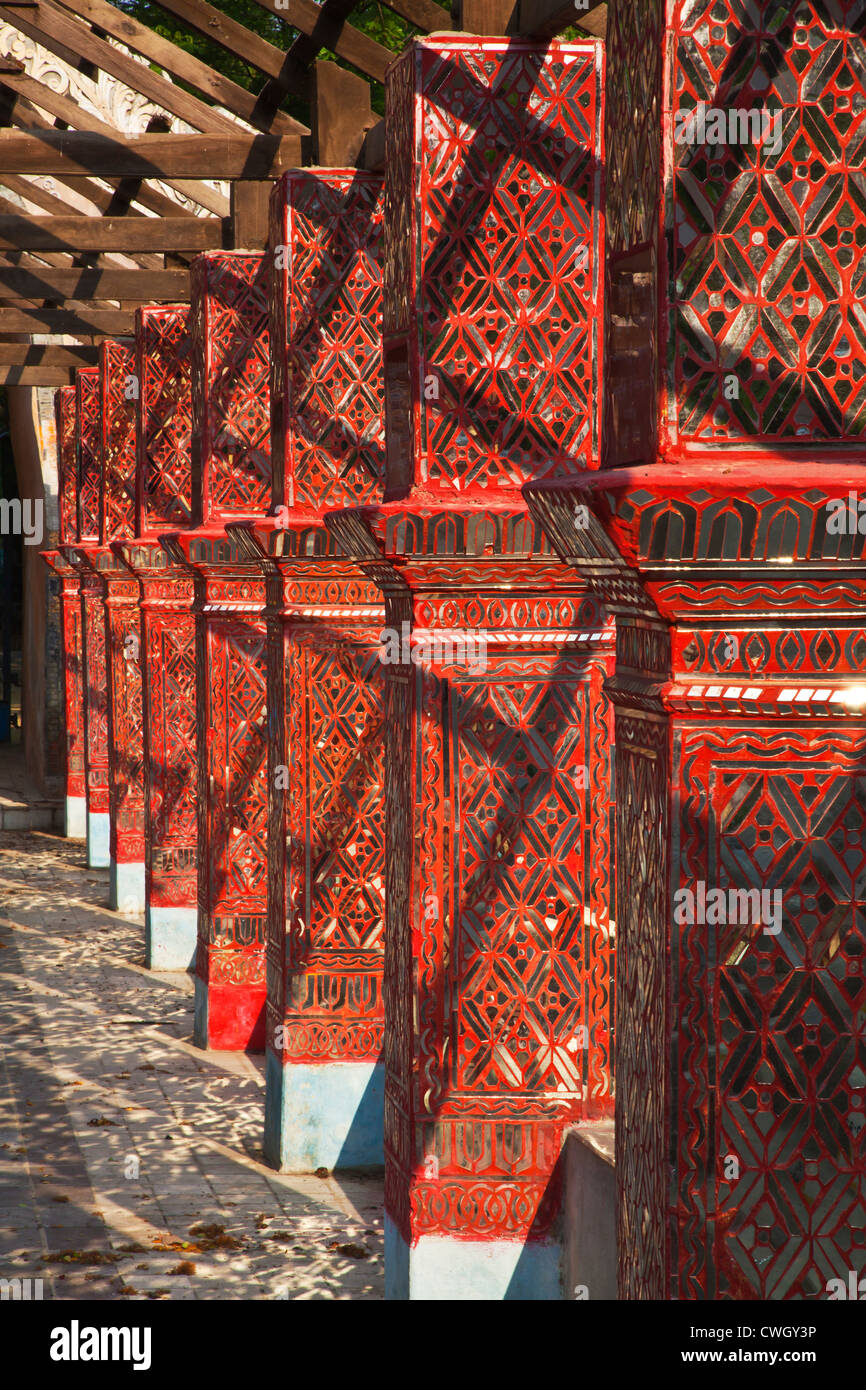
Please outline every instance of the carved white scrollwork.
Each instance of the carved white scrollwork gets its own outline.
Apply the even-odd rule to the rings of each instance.
[[[0,53],[13,57],[23,64],[27,74],[59,94],[70,98],[84,111],[121,132],[132,135],[144,133],[153,117],[165,118],[172,133],[194,133],[194,128],[111,75],[101,70],[92,78],[83,74],[8,23],[1,23],[0,28]],[[208,211],[184,194],[159,181],[147,181],[180,206],[201,215],[208,215]],[[109,37],[105,41],[133,60],[149,66],[147,60],[132,52],[124,45]],[[47,192],[59,193],[59,186],[49,177],[38,177],[33,181]],[[227,198],[230,190],[226,182],[204,181],[207,186]],[[71,192],[63,187],[61,196],[69,202]],[[248,129],[246,123],[238,121],[239,128]],[[172,81],[168,73],[162,73],[165,81]],[[230,112],[224,112],[231,119],[235,119]]]

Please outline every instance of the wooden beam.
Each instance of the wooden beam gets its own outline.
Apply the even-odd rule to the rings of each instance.
[[[588,10],[578,12],[577,21],[578,26],[591,35],[606,40],[606,34],[608,11],[608,3],[596,4],[591,0]]]
[[[404,18],[424,33],[450,31],[453,27],[451,11],[442,8],[432,0],[381,0],[385,7]]]
[[[277,104],[287,95],[306,96],[308,76],[303,66],[289,59],[287,53],[207,3],[207,0],[159,0],[160,7],[180,19],[190,29],[217,44],[233,56],[239,58],[272,80],[257,99],[257,104]]]
[[[170,268],[167,259],[172,256],[177,268],[183,268],[203,248],[197,247],[185,252],[162,249],[157,252],[146,252],[142,247],[159,245],[160,239],[154,230],[160,226],[161,219],[147,219],[154,227],[128,236],[119,230],[116,237],[107,227],[108,236],[100,237],[101,218],[85,215],[59,218],[67,229],[67,236],[61,235],[63,227],[54,226],[55,218],[38,216],[6,197],[0,192],[0,253],[11,259],[14,253],[28,251],[51,263],[93,265],[109,268],[126,269],[130,261],[137,267],[152,269]],[[126,223],[126,218],[105,218],[104,224]],[[218,219],[201,219],[206,225],[215,221],[220,229],[226,225]],[[77,237],[74,231],[76,222],[81,225],[81,236]],[[54,247],[63,247],[63,253],[55,252]],[[227,245],[224,237],[216,246]],[[180,219],[186,227],[189,219]],[[146,220],[130,218],[130,222]],[[80,248],[77,253],[73,249],[77,244]],[[189,240],[202,240],[194,236]]]
[[[9,130],[0,130],[0,180],[4,172],[40,174],[75,174],[102,177],[164,178],[174,176],[231,180],[273,178],[301,163],[300,137],[257,134],[212,135],[208,134],[147,134],[133,137],[117,134],[114,138],[89,132],[49,130],[28,135]]]
[[[268,237],[270,193],[273,187],[273,181],[250,181],[245,183],[235,182],[231,184],[231,243],[235,249],[262,251],[267,247]]]
[[[282,0],[277,8],[276,0],[254,0],[267,12],[300,31],[301,37],[294,42],[289,52],[289,56],[310,65],[322,47],[327,48],[366,75],[380,82],[384,80],[385,69],[395,56],[391,51],[347,23],[344,13],[328,2],[320,5],[316,0]],[[350,0],[343,0],[347,12],[351,8]]]
[[[267,118],[258,110],[255,96],[173,43],[104,0],[59,0],[65,8],[158,64],[176,79],[188,84],[204,96],[212,99],[261,129],[284,133],[307,133],[307,128],[286,114],[275,110]]]
[[[357,159],[358,167],[369,171],[378,172],[384,170],[385,154],[385,120],[380,120],[374,125],[367,132]]]
[[[573,0],[520,0],[519,15],[519,31],[523,34],[539,38],[551,38],[572,26],[578,26],[594,36],[604,38],[606,30],[607,3],[600,4],[593,0],[586,0],[582,7]]]
[[[12,333],[61,334],[76,337],[103,336],[124,336],[135,332],[134,311],[114,309],[88,309],[85,305],[78,309],[34,306],[29,308],[0,306],[0,334]]]
[[[116,136],[115,129],[83,109],[70,97],[54,92],[52,88],[28,75],[4,75],[0,80],[6,86],[23,96],[30,105],[28,109],[36,106],[73,129]],[[125,202],[129,202],[131,197],[151,211],[177,216],[181,215],[194,216],[192,211],[186,211],[162,192],[146,187],[125,190]],[[171,186],[217,215],[226,215],[227,201],[215,190],[207,189],[200,185],[196,188],[184,182],[167,181]],[[86,193],[98,206],[100,197],[110,202],[113,196],[95,187],[94,194]]]
[[[17,125],[30,129],[50,130],[54,128],[48,120],[25,98],[19,95],[13,94],[16,98],[14,115]],[[56,209],[64,215],[70,211],[69,205],[66,200],[56,199]],[[159,258],[151,256],[138,263],[146,264],[150,262],[156,269]],[[104,189],[93,183],[92,188],[96,189],[108,199],[106,206],[110,205],[111,195],[107,195]],[[0,78],[0,95],[7,91]],[[33,185],[29,185],[28,192],[32,198]],[[121,205],[116,211],[125,211]],[[189,215],[186,220],[193,221]],[[20,208],[14,211],[21,212]],[[170,200],[165,199],[166,204]]]
[[[139,302],[175,300],[184,301],[189,298],[189,277],[186,271],[123,270],[91,268],[57,269],[42,265],[28,257],[24,266],[0,262],[0,300],[28,299],[52,301],[71,299],[131,300]]]
[[[316,60],[313,70],[312,132],[313,136],[313,160],[316,165],[334,168],[344,168],[355,164],[368,130],[378,120],[371,111],[369,82],[330,61]]]
[[[158,254],[99,252],[89,251],[78,253],[40,249],[32,250],[27,254],[21,249],[0,247],[0,255],[7,264],[21,265],[39,272],[51,267],[61,268],[77,268],[126,271],[136,269],[160,271],[165,268],[165,256]],[[189,262],[185,262],[183,268],[188,268]]]
[[[495,36],[512,34],[516,32],[518,25],[518,0],[459,0],[459,27],[468,33],[481,36]]]
[[[148,64],[140,63],[108,42],[51,0],[37,0],[36,4],[0,6],[0,17],[66,60],[71,53],[75,67],[84,59],[154,102],[161,108],[181,118],[199,130],[229,133],[237,128],[233,121],[171,82],[152,71]]]
[[[127,205],[122,192],[124,186],[121,182],[113,191],[81,178],[57,179],[63,187],[74,191],[93,204],[97,211],[109,215],[118,214],[129,220],[143,220],[143,214],[137,209]],[[70,212],[70,204],[24,177],[0,173],[0,188],[14,192],[31,203],[49,213],[64,216]],[[184,210],[165,197],[164,202],[180,217],[184,215]],[[144,203],[148,201],[145,190],[140,195]],[[132,180],[133,192],[140,187]],[[164,195],[157,193],[156,198],[163,201]]]
[[[99,361],[99,347],[67,345],[61,346],[27,343],[12,343],[0,342],[0,368],[13,366],[24,367],[62,367],[69,368],[98,365]]]
[[[0,250],[126,252],[140,251],[159,252],[182,250],[198,252],[222,247],[224,243],[224,222],[215,218],[148,218],[65,216],[36,217],[20,214],[0,214]]]
[[[46,248],[43,252],[43,259],[53,264],[64,265],[78,265],[99,264],[106,268],[112,265],[124,268],[118,257],[98,251],[94,254],[84,248],[72,250],[71,254],[59,254]],[[53,129],[50,124],[25,98],[14,93],[17,107],[26,108],[20,111],[21,121],[34,123],[41,129]],[[144,268],[160,269],[164,263],[164,256],[159,254],[129,257],[134,263]],[[14,215],[27,217],[31,214],[7,203],[6,199],[0,199],[4,208]],[[55,207],[65,214],[69,207],[67,200],[56,199]],[[32,185],[25,185],[32,197]],[[16,242],[11,249],[15,250],[21,249]],[[6,90],[4,86],[0,85],[0,94]]]
[[[74,370],[41,366],[29,367],[9,366],[0,369],[0,386],[7,387],[13,386],[34,387],[38,386],[55,387],[75,384]]]
[[[23,197],[50,212],[56,212],[65,217],[70,211],[69,200],[56,198],[23,179],[17,180],[15,176],[7,175],[5,181],[0,182],[0,189],[6,192],[11,191],[10,184],[14,181],[19,184],[18,192]],[[70,248],[71,253],[55,263],[88,264],[100,264],[106,267],[113,265],[124,268],[117,256],[97,248],[95,252],[84,246]],[[35,216],[29,208],[23,208],[0,195],[0,213],[26,221]],[[143,268],[163,268],[164,254],[139,254],[127,258]],[[44,259],[54,262],[53,247],[63,244],[53,239],[43,249]],[[25,240],[14,240],[10,249],[40,249],[34,245],[27,245]],[[95,220],[93,215],[78,208],[80,218],[92,228]],[[112,207],[113,201],[112,196],[106,194],[106,207]],[[183,222],[191,223],[196,219],[184,217]],[[117,210],[123,213],[124,209],[121,203]],[[159,219],[148,219],[157,223]]]

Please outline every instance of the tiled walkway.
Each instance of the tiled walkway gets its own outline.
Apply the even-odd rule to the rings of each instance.
[[[86,870],[82,845],[49,834],[4,832],[0,834],[0,1278],[43,1278],[44,1297],[114,1299],[374,1299],[382,1297],[381,1184],[374,1181],[276,1175],[260,1161],[264,1089],[261,1060],[192,1048],[192,986],[188,976],[155,975],[143,969],[143,928],[107,910],[107,871]]]

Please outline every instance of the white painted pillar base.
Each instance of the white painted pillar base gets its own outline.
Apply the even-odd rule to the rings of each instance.
[[[108,868],[110,864],[110,818],[108,813],[87,812],[87,859],[88,867],[95,868]]]
[[[110,862],[109,895],[110,906],[122,914],[135,917],[143,916],[145,908],[145,867],[143,862],[118,863],[112,858]]]
[[[497,1240],[462,1240],[452,1236],[423,1236],[410,1247],[387,1213],[384,1224],[385,1244],[385,1299],[408,1301],[562,1301],[561,1271],[562,1253],[560,1242],[526,1243]]]
[[[145,913],[146,964],[149,969],[160,971],[187,971],[194,967],[197,945],[197,909],[193,907],[148,906]]]
[[[283,1172],[312,1172],[321,1167],[331,1169],[382,1168],[384,1164],[383,1138],[384,1116],[384,1062],[283,1063],[269,1048],[266,1054],[265,1159]]]
[[[67,838],[86,839],[87,833],[87,806],[86,797],[74,797],[66,796],[65,803],[64,834]]]

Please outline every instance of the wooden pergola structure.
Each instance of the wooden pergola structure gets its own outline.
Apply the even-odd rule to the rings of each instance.
[[[383,168],[384,125],[371,108],[371,84],[381,83],[393,53],[352,25],[348,0],[255,1],[297,34],[285,52],[203,0],[159,0],[181,27],[211,40],[261,73],[262,85],[255,95],[105,0],[12,0],[0,6],[0,20],[81,72],[105,71],[166,113],[151,126],[179,118],[193,134],[154,129],[133,139],[94,116],[75,100],[28,73],[5,42],[0,60],[0,385],[53,386],[71,384],[75,367],[95,364],[101,338],[131,333],[137,305],[188,300],[188,263],[196,253],[213,248],[263,249],[266,241],[268,196],[273,180],[289,168],[308,166]],[[587,33],[604,37],[608,6],[567,0],[463,0],[457,19],[432,0],[382,0],[420,34],[459,28],[471,33],[551,37],[576,23]],[[309,103],[310,127],[281,109],[290,95]],[[89,205],[91,212],[71,211],[66,192]],[[47,192],[38,179],[51,175],[58,191]],[[229,199],[213,184],[228,181]]]
[[[773,0],[611,0],[607,8],[544,0],[465,0],[454,19],[428,0],[386,0],[416,35],[399,59],[351,25],[349,0],[272,0],[297,37],[285,53],[198,0],[160,0],[169,12],[258,68],[264,87],[250,95],[101,0],[0,2],[6,30],[121,84],[145,133],[131,138],[6,60],[7,129],[0,132],[2,381],[23,386],[76,382],[57,394],[59,543],[43,555],[63,587],[68,836],[85,836],[90,867],[108,869],[111,907],[144,918],[148,967],[194,971],[196,1047],[265,1051],[264,1154],[284,1172],[385,1167],[387,1297],[553,1299],[581,1288],[581,1250],[592,1250],[592,1298],[615,1284],[621,1299],[817,1298],[865,1267],[860,1234],[866,933],[865,536],[858,518],[866,429],[862,178],[865,116],[851,99],[865,60],[853,2],[778,10]],[[566,1132],[613,1116],[616,1173],[605,1178],[617,1240],[568,1235],[596,1187],[568,1168]],[[387,132],[373,109],[387,65]],[[555,43],[578,19],[589,40]]]

